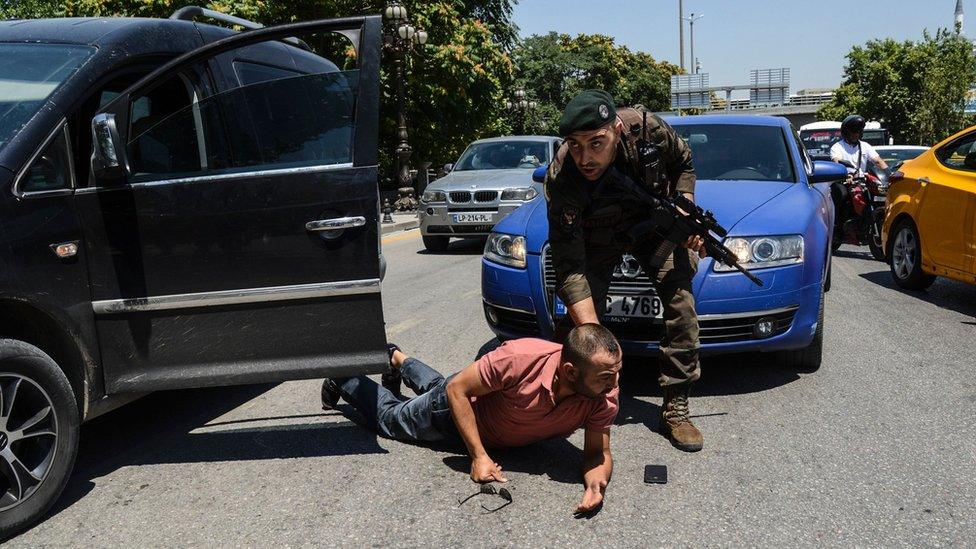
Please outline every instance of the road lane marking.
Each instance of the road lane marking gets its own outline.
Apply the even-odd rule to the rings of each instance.
[[[420,319],[408,319],[408,320],[398,323],[392,326],[387,329],[387,336],[393,336],[398,335],[403,332],[420,324],[421,323]]]
[[[402,234],[384,237],[380,240],[384,244],[415,238],[421,235],[419,230],[408,230]]]

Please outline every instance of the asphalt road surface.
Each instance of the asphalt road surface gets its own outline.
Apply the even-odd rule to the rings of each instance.
[[[495,514],[485,514],[477,503],[458,508],[457,498],[477,490],[468,478],[468,458],[448,448],[427,448],[377,438],[337,411],[320,411],[318,381],[154,394],[85,425],[76,470],[58,505],[42,523],[12,541],[12,546],[140,546],[457,545],[634,546],[821,545],[917,546],[970,545],[976,532],[976,287],[941,280],[926,293],[910,294],[894,289],[885,265],[871,260],[866,250],[844,247],[834,261],[832,291],[827,294],[824,367],[817,373],[798,375],[765,354],[706,359],[691,409],[706,438],[703,452],[681,454],[655,431],[661,400],[653,361],[628,360],[623,376],[621,410],[611,438],[616,467],[603,510],[591,519],[575,520],[570,513],[580,497],[581,432],[566,441],[552,441],[493,455],[507,472],[515,502]],[[456,241],[444,255],[425,254],[416,230],[384,237],[389,269],[383,290],[389,338],[446,374],[457,371],[494,343],[482,313],[480,291],[480,241]],[[643,485],[644,464],[667,464],[671,476],[667,485]]]

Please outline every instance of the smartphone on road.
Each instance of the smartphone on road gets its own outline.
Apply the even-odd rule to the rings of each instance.
[[[648,484],[667,484],[667,467],[664,465],[646,465],[644,473],[644,482]]]

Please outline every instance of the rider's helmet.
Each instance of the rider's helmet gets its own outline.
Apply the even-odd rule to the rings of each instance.
[[[864,130],[867,121],[862,116],[854,114],[847,117],[843,120],[841,127],[841,134],[843,139],[849,143],[855,144],[859,141],[860,137]]]

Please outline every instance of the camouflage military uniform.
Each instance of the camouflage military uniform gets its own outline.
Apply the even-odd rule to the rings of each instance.
[[[619,145],[614,163],[598,181],[589,181],[578,171],[565,143],[559,150],[547,173],[545,187],[548,204],[549,242],[555,270],[557,295],[568,305],[592,296],[598,317],[606,310],[606,297],[613,271],[620,262],[622,253],[631,253],[652,279],[663,304],[665,335],[661,341],[660,382],[662,386],[689,383],[699,379],[698,340],[698,322],[691,285],[698,263],[698,254],[679,245],[667,256],[656,261],[652,257],[660,242],[655,236],[635,241],[628,231],[637,223],[646,219],[646,207],[613,183],[616,178],[628,177],[639,185],[641,180],[634,177],[636,152],[631,127],[642,128],[643,110],[623,107],[616,112],[624,125],[625,137]],[[665,176],[654,190],[661,194],[694,193],[695,177],[689,146],[664,121],[648,113],[646,139],[659,146]],[[565,318],[557,331],[557,336],[568,330],[572,320]]]

